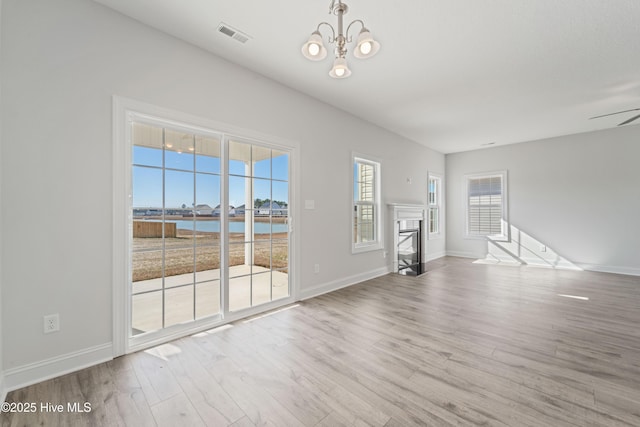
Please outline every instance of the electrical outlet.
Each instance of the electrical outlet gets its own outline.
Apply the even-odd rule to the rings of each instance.
[[[318,274],[320,271],[320,266],[319,264],[315,264],[314,267],[314,273]]]
[[[50,315],[44,316],[44,333],[46,334],[59,331],[59,315],[58,313]]]

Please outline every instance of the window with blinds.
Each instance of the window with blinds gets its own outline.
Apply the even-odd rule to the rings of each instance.
[[[441,188],[441,178],[430,173],[428,179],[428,235],[431,237],[440,233],[441,226],[440,222]]]
[[[353,227],[352,250],[355,252],[377,249],[381,246],[380,231],[380,212],[379,175],[380,165],[376,162],[356,157],[353,158],[353,177],[354,181],[353,194]]]
[[[467,235],[471,237],[496,236],[506,236],[505,226],[506,222],[506,172],[500,172],[484,175],[479,175],[467,176]]]

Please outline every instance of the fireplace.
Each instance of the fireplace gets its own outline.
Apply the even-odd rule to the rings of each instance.
[[[398,223],[398,241],[397,245],[398,267],[398,273],[405,275],[416,275],[422,273],[419,271],[421,264],[421,231],[422,221],[416,220],[400,220]]]
[[[393,270],[399,274],[417,276],[427,271],[423,262],[423,227],[425,216],[425,208],[421,205],[391,204],[393,223],[394,244],[393,249],[393,257],[394,263]]]

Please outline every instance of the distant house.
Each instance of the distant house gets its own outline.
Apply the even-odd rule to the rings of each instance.
[[[246,205],[244,204],[237,207],[235,207],[235,214],[239,216],[243,216],[245,215]]]
[[[218,205],[213,209],[212,216],[220,216],[221,212],[221,208],[220,205]],[[236,211],[235,207],[230,205],[229,207],[228,214],[230,216],[236,216]]]
[[[278,202],[268,202],[261,205],[258,209],[256,215],[263,216],[267,216],[271,213],[272,216],[286,216],[286,207],[281,206]]]
[[[207,204],[200,204],[195,206],[195,212],[196,216],[213,216],[214,214],[214,209],[212,208]]]

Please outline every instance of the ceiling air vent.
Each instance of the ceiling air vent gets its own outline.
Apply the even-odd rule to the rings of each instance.
[[[218,31],[223,34],[243,44],[247,42],[251,38],[248,35],[222,22],[218,25]]]

